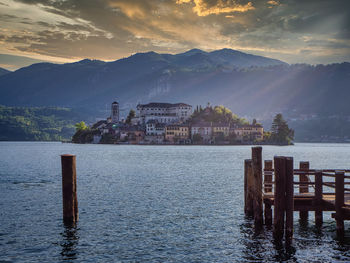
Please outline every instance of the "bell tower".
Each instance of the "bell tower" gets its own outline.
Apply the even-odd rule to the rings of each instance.
[[[111,116],[112,122],[118,122],[119,120],[119,106],[118,102],[114,101],[111,106]]]

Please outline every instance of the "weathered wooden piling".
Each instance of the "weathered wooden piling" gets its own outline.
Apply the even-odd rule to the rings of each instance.
[[[254,215],[253,210],[254,212],[253,205],[253,197],[254,193],[253,184],[252,165],[252,160],[248,159],[244,161],[244,206],[245,214],[248,216],[252,216]]]
[[[344,206],[344,171],[336,171],[335,174],[335,188],[336,186],[335,195],[335,211],[336,211],[335,215],[337,232],[338,236],[343,236],[344,234],[344,219],[342,211],[342,207]]]
[[[322,225],[323,221],[322,203],[323,187],[322,171],[318,170],[316,171],[315,172],[315,204],[314,204],[316,208],[315,211],[315,222],[318,227]]]
[[[285,160],[285,212],[286,219],[285,224],[285,236],[286,244],[290,244],[292,242],[293,232],[293,222],[294,200],[294,177],[293,162],[293,158],[291,157],[286,157]]]
[[[299,169],[302,170],[306,171],[309,170],[310,165],[309,162],[303,161],[302,160],[299,164]],[[299,187],[299,193],[309,193],[309,188],[308,184],[300,184]],[[300,211],[299,214],[300,219],[303,221],[307,221],[308,217],[308,211]],[[309,180],[308,175],[304,174],[299,175],[299,179],[300,183],[305,182],[309,182]]]
[[[63,208],[63,220],[65,224],[73,224],[77,222],[78,218],[78,204],[77,197],[76,174],[76,155],[65,154],[61,155],[62,177],[62,186]]]
[[[265,193],[272,192],[272,177],[273,161],[271,160],[265,160],[264,163],[264,189]]]
[[[272,185],[272,174],[273,164],[272,160],[265,160],[264,163],[264,192],[267,193],[272,193],[273,190]],[[264,207],[264,213],[265,221],[265,225],[269,226],[272,225],[272,213],[271,202],[265,202]]]
[[[274,221],[273,219],[274,226],[273,231],[273,235],[276,241],[280,241],[283,239],[284,231],[285,206],[285,188],[286,184],[285,180],[286,176],[286,157],[274,156],[275,177],[275,181],[274,202]]]
[[[262,176],[262,147],[253,147],[252,150],[252,168],[253,182],[254,194],[253,203],[254,215],[255,227],[261,227],[263,224],[263,207]]]

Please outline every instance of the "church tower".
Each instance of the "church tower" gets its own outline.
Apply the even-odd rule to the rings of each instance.
[[[118,102],[114,101],[112,104],[111,109],[111,118],[113,123],[118,122],[119,120],[119,106]]]

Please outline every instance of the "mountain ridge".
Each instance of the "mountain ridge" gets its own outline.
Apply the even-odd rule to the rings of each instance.
[[[12,72],[8,70],[3,68],[0,68],[0,76],[10,73]]]
[[[201,104],[206,105],[208,101],[215,104],[223,104],[240,115],[259,116],[270,116],[277,111],[292,114],[350,114],[346,101],[346,96],[350,97],[350,91],[348,87],[350,82],[350,63],[333,64],[329,65],[314,65],[300,64],[290,65],[281,61],[248,54],[238,51],[227,49],[208,52],[197,49],[193,49],[179,54],[159,54],[155,52],[138,53],[129,57],[109,62],[86,59],[72,63],[61,64],[45,63],[37,63],[0,77],[0,104],[11,106],[52,106],[93,109],[97,116],[103,116],[108,114],[109,103],[117,99],[125,110],[122,114],[126,116],[128,109],[135,107],[138,102],[162,101],[169,102],[183,101],[193,105]],[[327,113],[321,105],[326,103],[334,104]]]

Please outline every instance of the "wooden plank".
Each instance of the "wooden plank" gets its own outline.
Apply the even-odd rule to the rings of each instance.
[[[316,209],[315,214],[315,218],[316,226],[321,226],[323,222],[322,203],[322,196],[323,192],[322,185],[323,185],[322,180],[322,171],[316,171],[315,176],[315,205]]]
[[[309,192],[309,188],[307,184],[305,183],[308,182],[309,180],[309,178],[307,174],[301,174],[300,173],[299,178],[300,183],[304,183],[299,185],[299,193],[307,193]],[[310,163],[306,161],[301,161],[299,164],[299,168],[302,172],[306,172],[310,167]],[[308,217],[308,212],[306,211],[301,211],[300,213],[299,211],[299,216],[300,220],[305,221],[307,221]]]
[[[274,226],[273,233],[274,238],[276,241],[280,241],[283,239],[284,231],[284,226],[285,204],[285,165],[286,161],[284,157],[275,156],[274,159],[275,173],[274,171],[275,179],[274,204],[274,218],[273,222]]]
[[[291,157],[286,157],[285,160],[285,176],[286,174],[285,181],[285,209],[286,213],[285,214],[286,218],[285,225],[285,236],[286,244],[289,245],[291,244],[293,235],[293,222],[294,200],[294,192],[293,177],[294,177],[293,170],[293,158]]]
[[[269,192],[273,192],[272,175],[272,171],[268,171],[268,170],[272,170],[273,166],[273,161],[271,160],[265,160],[264,163],[264,191],[265,193]],[[265,225],[271,226],[272,224],[272,211],[271,204],[272,203],[268,202],[266,204],[265,202],[264,209]]]
[[[265,160],[264,163],[264,191],[265,193],[269,192],[273,192],[272,183],[272,175],[273,161],[271,160]]]
[[[342,208],[344,205],[344,171],[336,171],[335,173],[336,177],[335,180],[336,184],[335,201],[336,219],[336,223],[337,233],[340,237],[344,235],[344,221],[343,217]]]
[[[262,201],[263,194],[262,189],[263,191],[262,184],[262,147],[258,146],[260,147],[252,147],[252,171],[254,183],[254,197],[253,202],[254,214],[254,218],[255,226],[259,228],[262,227],[263,223],[263,199]]]
[[[244,195],[244,199],[245,203],[244,206],[245,214],[248,216],[253,216],[253,193],[254,191],[253,186],[252,167],[252,160],[248,159],[249,160],[245,160],[244,165],[244,191],[245,189]]]

